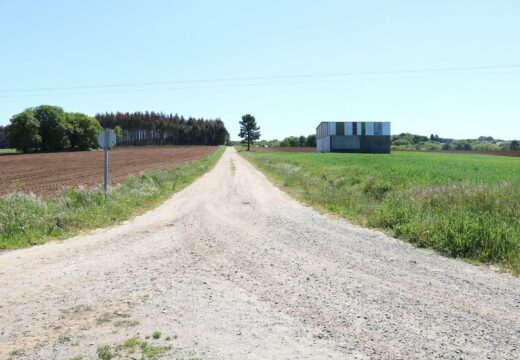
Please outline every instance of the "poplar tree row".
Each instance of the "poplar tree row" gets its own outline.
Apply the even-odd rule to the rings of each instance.
[[[0,149],[7,148],[9,148],[8,135],[7,128],[3,126],[0,126]]]
[[[144,112],[124,113],[119,112],[115,113],[100,113],[95,116],[104,128],[112,128],[119,126],[122,130],[122,135],[121,140],[118,145],[129,146],[158,145],[221,145],[226,143],[229,139],[229,134],[225,127],[223,122],[219,119],[196,119],[191,117],[186,119],[182,116],[177,115],[152,112]]]

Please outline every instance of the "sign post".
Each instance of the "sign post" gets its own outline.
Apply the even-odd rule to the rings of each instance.
[[[98,145],[104,149],[104,193],[105,199],[107,194],[108,186],[108,161],[109,157],[108,152],[116,143],[116,135],[112,129],[107,128],[100,133],[98,137]]]

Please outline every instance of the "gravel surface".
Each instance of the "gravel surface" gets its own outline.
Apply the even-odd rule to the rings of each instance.
[[[382,359],[438,358],[449,359],[512,359],[520,357],[520,279],[421,250],[377,232],[353,226],[344,221],[324,216],[296,202],[276,188],[230,147],[214,169],[156,209],[117,227],[100,230],[64,241],[0,254],[0,357],[27,359],[69,359],[75,355],[96,359],[96,347],[105,344],[114,346],[133,336],[143,338],[156,330],[163,332],[161,339],[149,341],[159,345],[173,345],[164,358],[197,356],[206,359]]]

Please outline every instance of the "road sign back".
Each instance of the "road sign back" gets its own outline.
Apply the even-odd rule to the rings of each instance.
[[[105,129],[99,134],[98,139],[98,144],[101,148],[106,149],[110,149],[115,146],[116,142],[116,135],[112,129]]]

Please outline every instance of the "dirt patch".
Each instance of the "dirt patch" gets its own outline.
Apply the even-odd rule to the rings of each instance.
[[[89,187],[103,183],[103,151],[87,151],[85,152],[51,153],[39,154],[8,154],[0,156],[0,194],[7,194],[17,189],[41,195],[55,195],[61,192],[64,188],[82,185]],[[215,151],[216,146],[164,146],[160,147],[145,147],[117,148],[111,151],[109,156],[110,172],[110,183],[115,184],[124,180],[132,174],[170,169],[175,166],[183,163],[199,159]]]

